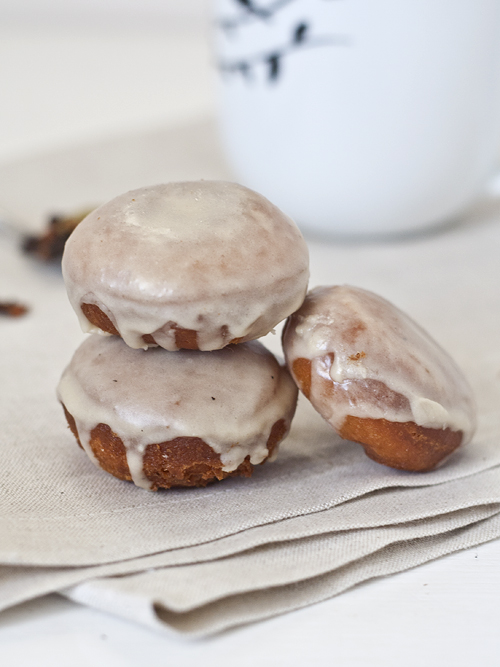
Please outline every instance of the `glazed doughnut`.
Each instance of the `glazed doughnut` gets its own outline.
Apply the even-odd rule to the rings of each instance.
[[[175,486],[205,486],[208,482],[234,475],[250,476],[254,466],[277,454],[278,444],[288,433],[295,410],[298,390],[289,373],[263,345],[257,341],[229,346],[214,352],[188,351],[169,352],[157,347],[147,351],[130,349],[120,338],[92,335],[76,351],[59,384],[58,397],[63,406],[70,427],[77,440],[95,464],[120,479],[131,480],[138,486],[153,489]]]
[[[306,292],[309,272],[307,246],[295,223],[264,197],[240,185],[218,181],[200,181],[160,185],[134,190],[116,198],[92,212],[78,226],[66,243],[62,264],[64,278],[69,298],[84,331],[119,334],[131,348],[143,348],[158,345],[168,350],[187,349],[214,350],[229,344],[255,339],[266,334],[301,305]]]
[[[470,441],[475,428],[475,405],[471,390],[466,380],[449,355],[416,323],[386,300],[368,291],[350,286],[317,287],[309,293],[302,307],[287,320],[283,335],[284,351],[288,366],[299,387],[315,408],[343,438],[361,443],[369,457],[382,464],[409,471],[424,471],[432,469],[461,444]]]

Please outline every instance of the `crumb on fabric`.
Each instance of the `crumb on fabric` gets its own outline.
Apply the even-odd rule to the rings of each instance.
[[[4,315],[12,317],[19,317],[25,315],[29,311],[28,307],[20,303],[16,302],[0,302],[0,315]]]

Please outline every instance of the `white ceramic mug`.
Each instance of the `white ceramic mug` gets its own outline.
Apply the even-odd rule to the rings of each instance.
[[[239,180],[265,195],[295,219],[304,230],[337,235],[370,235],[409,232],[452,220],[481,195],[498,162],[500,143],[500,0],[219,0],[216,7],[218,61],[222,76],[221,123],[223,139]]]

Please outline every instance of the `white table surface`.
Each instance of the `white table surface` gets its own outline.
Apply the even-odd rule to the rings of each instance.
[[[0,613],[0,664],[4,667],[120,666],[145,664],[220,667],[227,665],[298,665],[307,664],[378,667],[440,665],[489,667],[500,664],[500,540],[426,564],[411,571],[363,585],[327,602],[202,641],[189,641],[162,635],[96,611],[81,607],[54,594]],[[215,112],[214,80],[205,28],[201,24],[195,28],[176,30],[123,27],[112,31],[75,27],[0,26],[0,163],[4,165],[44,151],[126,132],[158,127]]]

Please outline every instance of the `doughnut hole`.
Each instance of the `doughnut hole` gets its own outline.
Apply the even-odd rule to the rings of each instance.
[[[223,470],[223,465],[218,454],[202,439],[195,437],[179,437],[169,441],[147,445],[143,459],[143,472],[147,479],[151,481],[151,489],[178,487],[203,487],[214,481],[236,476],[251,477],[253,470],[249,455],[234,471],[228,472]],[[100,423],[91,432],[89,445],[100,467],[105,471],[122,480],[132,481],[126,457],[126,449],[122,441],[111,429],[108,425]],[[268,455],[262,463],[269,458],[287,432],[286,420],[280,419],[273,426],[267,441]],[[70,429],[77,440],[78,444],[82,447],[74,419],[63,404],[64,412]]]

